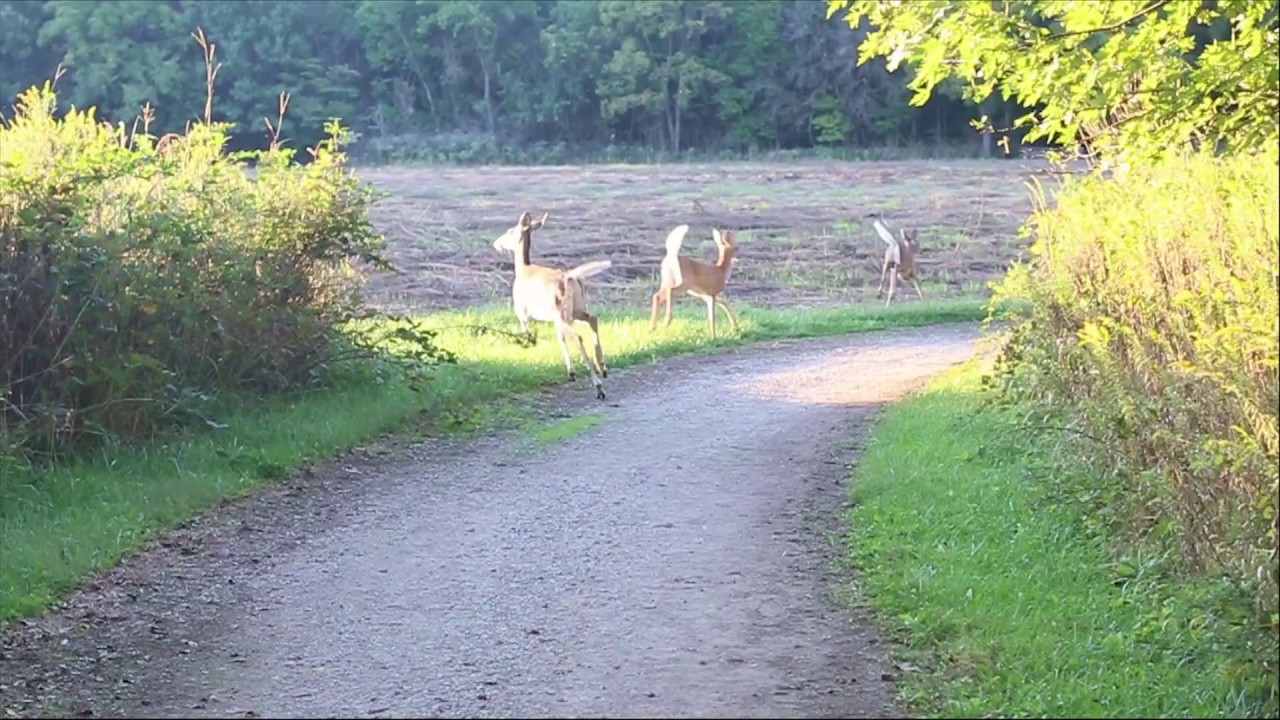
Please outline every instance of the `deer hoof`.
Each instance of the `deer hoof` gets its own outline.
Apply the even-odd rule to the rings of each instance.
[[[605,400],[606,396],[601,386],[596,388],[597,396],[597,400]]]
[[[576,381],[576,373],[572,372],[571,372],[567,374],[570,381]]]
[[[608,370],[606,369],[602,369],[601,373],[602,377],[607,379],[608,377]]]

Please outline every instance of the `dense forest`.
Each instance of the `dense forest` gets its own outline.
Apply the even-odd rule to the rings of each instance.
[[[0,87],[10,105],[19,91],[52,77],[60,63],[67,73],[57,83],[60,98],[79,107],[97,106],[102,118],[130,123],[149,101],[154,110],[153,135],[178,130],[203,113],[206,85],[203,52],[191,34],[199,26],[217,48],[215,120],[235,123],[234,144],[258,149],[270,142],[264,116],[275,122],[281,92],[290,94],[283,135],[298,147],[316,142],[328,117],[338,117],[360,137],[351,153],[380,159],[569,160],[588,153],[732,155],[812,148],[852,149],[926,147],[965,152],[999,152],[1001,134],[978,133],[972,122],[986,114],[997,129],[1007,128],[1020,111],[996,96],[979,106],[962,99],[959,84],[945,84],[920,108],[910,105],[910,69],[889,73],[883,58],[859,65],[856,48],[866,32],[829,16],[823,0],[318,0],[303,2],[264,0],[170,0],[166,1],[0,0]]]

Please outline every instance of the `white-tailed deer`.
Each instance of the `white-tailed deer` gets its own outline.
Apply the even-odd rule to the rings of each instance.
[[[873,224],[877,233],[887,246],[882,267],[882,275],[876,298],[882,297],[886,276],[889,284],[885,306],[888,307],[892,299],[898,278],[910,281],[917,291],[920,298],[925,299],[917,280],[917,270],[916,259],[920,250],[917,230],[900,230],[901,240],[895,238],[879,219],[875,219]]]
[[[612,265],[610,260],[588,262],[567,271],[545,266],[535,265],[530,262],[531,233],[545,224],[547,213],[536,221],[525,211],[518,222],[493,242],[495,250],[513,252],[515,273],[512,289],[513,307],[523,332],[529,335],[529,320],[554,323],[569,379],[577,379],[567,343],[571,339],[576,340],[588,368],[598,399],[605,399],[602,380],[607,374],[599,333],[597,317],[587,312],[584,280],[608,269]],[[595,336],[594,365],[581,338],[572,326],[575,320],[586,322]]]
[[[729,279],[736,254],[732,233],[713,229],[713,237],[718,250],[718,258],[714,264],[684,256],[678,255],[689,225],[680,225],[671,231],[666,239],[666,254],[660,266],[660,288],[652,297],[651,331],[656,330],[660,302],[666,301],[666,326],[670,327],[672,320],[672,302],[674,293],[683,292],[703,300],[707,305],[709,326],[712,336],[716,337],[715,309],[718,304],[724,311],[730,322],[733,331],[737,330],[737,323],[728,307],[720,297]]]

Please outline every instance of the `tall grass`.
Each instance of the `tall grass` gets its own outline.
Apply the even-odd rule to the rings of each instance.
[[[1178,158],[1111,179],[1091,178],[1068,185],[1057,197],[1056,208],[1039,210],[1030,223],[1036,235],[1031,263],[1017,267],[996,288],[995,299],[1031,308],[1028,316],[1012,317],[1015,332],[998,365],[999,382],[1011,398],[1030,408],[1040,424],[1067,426],[1080,439],[1076,461],[1095,471],[1064,476],[1059,492],[1089,503],[1098,519],[1123,531],[1127,545],[1162,558],[1183,572],[1236,586],[1255,598],[1254,628],[1267,642],[1256,660],[1274,677],[1280,645],[1280,615],[1277,608],[1277,526],[1280,477],[1277,435],[1278,381],[1279,182],[1275,154],[1224,159],[1202,155]]]
[[[0,446],[0,466],[67,452],[107,437],[145,437],[158,429],[211,422],[209,404],[225,393],[275,394],[325,383],[338,360],[352,348],[338,328],[361,316],[355,261],[378,262],[382,240],[367,216],[374,194],[342,166],[346,131],[335,122],[307,165],[294,164],[294,151],[278,148],[234,158],[224,152],[229,126],[205,121],[160,148],[145,130],[100,122],[92,108],[59,114],[52,82],[21,94],[12,117],[0,127]],[[245,172],[248,159],[256,160],[255,178]]]

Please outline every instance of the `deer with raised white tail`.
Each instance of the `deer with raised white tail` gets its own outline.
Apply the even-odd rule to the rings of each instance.
[[[513,307],[523,333],[529,334],[529,320],[553,323],[570,381],[577,378],[568,346],[569,339],[576,340],[588,369],[599,400],[605,399],[602,380],[607,374],[598,328],[598,318],[586,310],[587,299],[583,281],[608,269],[612,265],[610,260],[589,262],[567,270],[532,264],[529,260],[532,230],[541,228],[547,220],[547,213],[535,221],[529,212],[524,212],[518,222],[493,242],[495,250],[513,252],[515,273],[512,288]],[[573,326],[574,321],[583,321],[589,325],[595,337],[594,358],[589,355],[582,339]]]
[[[915,288],[920,298],[925,299],[917,280],[917,269],[916,260],[920,250],[917,230],[913,229],[909,232],[900,228],[900,239],[895,237],[879,219],[875,219],[873,223],[876,232],[887,246],[882,267],[882,274],[876,297],[881,297],[884,292],[885,279],[888,279],[888,295],[884,305],[888,307],[892,299],[898,278],[910,281]]]
[[[716,337],[716,323],[715,310],[717,305],[723,309],[731,324],[732,330],[736,332],[738,328],[735,318],[721,296],[729,279],[736,253],[732,232],[713,229],[713,238],[718,250],[717,262],[711,263],[680,255],[683,240],[688,230],[689,225],[680,225],[671,231],[665,241],[666,253],[660,267],[660,288],[652,297],[651,331],[656,329],[660,303],[666,302],[666,326],[670,327],[672,320],[672,302],[674,293],[683,292],[703,300],[707,304],[709,326],[712,337]]]

